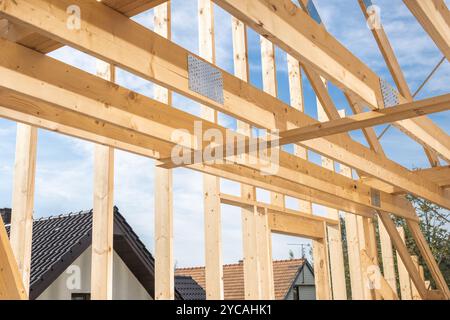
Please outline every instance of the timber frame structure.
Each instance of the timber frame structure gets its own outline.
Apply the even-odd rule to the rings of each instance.
[[[0,0],[0,117],[18,122],[10,241],[0,220],[0,299],[26,299],[29,285],[37,135],[38,127],[96,143],[94,165],[94,202],[91,295],[93,299],[112,299],[112,262],[114,149],[120,149],[157,160],[155,182],[155,299],[174,299],[172,168],[178,165],[170,161],[174,146],[180,144],[191,152],[207,149],[208,144],[192,147],[190,141],[195,141],[194,124],[202,120],[203,128],[224,134],[226,129],[218,124],[218,111],[237,119],[236,136],[250,142],[253,127],[280,131],[278,145],[294,144],[294,153],[279,150],[279,167],[275,175],[264,174],[260,165],[228,158],[226,162],[194,162],[185,166],[203,173],[205,234],[206,294],[208,299],[223,299],[221,240],[221,203],[242,208],[245,297],[249,299],[274,299],[271,246],[271,232],[312,238],[317,299],[450,299],[449,288],[420,229],[418,216],[405,195],[410,193],[450,210],[450,138],[425,115],[450,109],[450,93],[415,102],[382,25],[372,31],[396,85],[392,87],[329,34],[311,0],[198,0],[199,56],[171,42],[171,1],[154,0]],[[391,123],[422,145],[431,165],[430,169],[412,171],[387,158],[372,126]],[[448,60],[450,56],[450,15],[444,0],[403,0]],[[231,14],[235,75],[229,74],[215,65],[213,2]],[[63,46],[69,46],[100,59],[96,76],[92,75],[45,55]],[[264,91],[250,85],[247,46],[247,26],[260,34]],[[275,45],[287,52],[291,103],[287,105],[277,98],[276,66],[274,56]],[[155,84],[154,100],[114,83],[116,66]],[[423,269],[407,250],[403,230],[396,227],[391,215],[405,219],[433,279],[433,289],[423,275]],[[303,113],[302,71],[306,74],[317,96],[318,120]],[[203,105],[200,117],[170,107],[172,91],[187,97]],[[349,117],[338,111],[326,88],[329,81],[343,91],[354,113]],[[351,289],[351,297],[347,293],[339,211],[345,216]],[[241,196],[231,196],[220,192],[220,177],[241,183]],[[154,31],[135,23],[130,17],[154,8]],[[361,128],[370,148],[351,139],[347,132]],[[256,201],[256,187],[271,191],[271,204]],[[308,149],[322,155],[322,167],[308,161]],[[297,198],[300,210],[286,209],[285,196]],[[313,214],[313,203],[328,207],[328,217]],[[364,13],[369,20],[371,0],[356,0]],[[173,140],[172,133],[182,128],[188,137],[181,142]],[[340,164],[340,172],[335,172],[335,163]],[[377,257],[380,246],[382,262]],[[373,111],[363,113],[365,106]]]

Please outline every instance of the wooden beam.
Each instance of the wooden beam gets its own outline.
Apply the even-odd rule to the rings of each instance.
[[[441,167],[437,167],[433,168],[425,169],[414,170],[413,173],[426,179],[433,182],[443,188],[450,188],[450,166],[443,166]]]
[[[267,208],[255,207],[255,220],[258,257],[260,272],[261,299],[266,300],[275,300],[275,294],[273,270],[272,249],[271,232],[269,218],[269,213]]]
[[[316,295],[316,300],[332,300],[332,295],[329,276],[330,273],[329,268],[328,251],[327,236],[319,240],[313,242],[313,260],[314,272]],[[322,226],[324,234],[326,234],[326,225],[324,222]]]
[[[46,57],[42,59],[40,55],[36,53],[39,61],[30,71],[42,80],[21,76],[20,72],[27,72],[25,66],[19,71],[15,69],[2,68],[2,86],[12,94],[15,90],[26,99],[31,99],[37,102],[43,100],[54,105],[50,108],[62,108],[74,112],[88,114],[95,119],[167,142],[172,144],[172,132],[176,129],[185,129],[193,133],[194,122],[201,120],[196,117],[175,109],[151,99],[146,98],[117,86],[111,87],[109,83]],[[231,174],[250,170],[258,174],[247,173],[254,179],[258,179],[267,181],[271,180],[271,185],[275,185],[275,180],[284,187],[291,183],[296,184],[295,192],[299,191],[300,184],[305,187],[305,195],[298,198],[305,199],[307,192],[308,198],[318,203],[352,212],[358,204],[361,208],[361,214],[379,208],[407,218],[415,219],[408,208],[406,200],[380,192],[380,207],[376,204],[371,202],[370,188],[358,182],[317,166],[305,160],[299,159],[292,155],[280,151],[280,167],[276,176],[267,177],[260,174],[263,168],[258,163],[250,168],[244,168],[239,166],[213,165],[216,169],[225,170]],[[9,101],[0,101],[5,106],[12,108],[20,108],[21,112],[34,114],[34,110],[18,103]],[[324,198],[330,196],[349,200],[354,204],[339,204],[330,205]],[[38,115],[53,121],[55,117],[61,117],[60,113],[54,114],[44,110],[39,110]],[[203,128],[215,128],[219,130],[226,136],[225,129],[217,125],[203,121]],[[69,102],[72,98],[84,100],[83,104],[74,106]],[[63,73],[68,82],[68,87],[59,81]],[[48,84],[48,90],[44,91],[39,89],[42,85],[43,81]],[[40,69],[51,70],[51,73],[45,72],[37,74],[35,69]],[[16,79],[18,75],[24,82],[8,81],[7,78]],[[190,167],[199,171],[206,166],[200,165]],[[93,91],[88,93],[85,88],[87,82]],[[133,125],[129,120],[125,114],[133,115]],[[21,65],[20,58],[15,57],[14,61]],[[317,194],[313,194],[309,189],[315,187]],[[9,95],[5,95],[0,99],[9,100]],[[33,57],[28,55],[27,63],[31,62]],[[49,84],[55,80],[59,87]],[[269,186],[267,190],[274,190],[274,186]],[[345,187],[336,189],[335,184]],[[145,105],[153,108],[141,108]],[[67,78],[68,73],[73,76]]]
[[[260,300],[262,296],[261,279],[261,270],[259,266],[258,255],[258,247],[256,233],[256,221],[255,213],[256,207],[251,208],[253,209],[242,210],[243,255],[244,273],[244,288],[245,300]]]
[[[405,97],[406,101],[411,102],[414,100],[401,68],[382,25],[381,26],[381,21],[379,25],[373,25],[371,29],[374,37],[389,69],[392,77],[400,93]],[[372,15],[380,14],[367,5],[372,3],[370,2],[362,0],[358,0],[359,3],[365,17],[368,21]],[[434,151],[424,146],[424,150],[433,168],[439,164],[439,159]]]
[[[206,294],[207,299],[214,300],[224,300],[223,281],[222,252],[221,223],[220,200],[219,196],[220,188],[220,182],[219,178],[209,175],[203,175],[204,210],[205,228],[205,272]],[[215,41],[213,5],[210,0],[198,0],[199,41],[199,48],[200,56],[211,63],[215,63]],[[201,117],[209,122],[217,123],[217,111],[206,106],[201,105]]]
[[[450,292],[447,284],[437,264],[422,232],[418,223],[406,222],[416,243],[424,260],[425,261],[432,276],[435,281],[437,287],[442,293],[445,299],[450,300]]]
[[[154,196],[155,200],[155,300],[175,300],[174,277],[173,234],[173,178],[171,170],[162,168],[155,166],[155,192]],[[158,6],[154,10],[154,31],[163,37],[171,39],[171,1],[167,2]],[[154,90],[155,100],[171,106],[172,94],[165,88],[155,85]]]
[[[253,207],[255,206],[268,209],[269,213],[272,212],[283,214],[284,213],[304,218],[308,221],[310,220],[323,223],[326,223],[330,225],[338,225],[340,221],[317,215],[314,215],[309,212],[303,212],[282,207],[276,205],[259,202],[250,198],[239,197],[227,194],[221,193],[220,195],[221,203],[242,208]]]
[[[376,292],[380,295],[383,300],[399,300],[397,294],[393,291],[391,287],[381,273],[378,264],[374,262],[372,258],[369,255],[366,250],[361,250],[361,260],[363,264],[363,268],[366,281],[369,282]]]
[[[357,216],[349,213],[345,213],[345,218],[346,234],[348,258],[349,262],[349,267],[351,290],[351,296],[352,300],[364,300],[364,289],[363,285],[361,260],[359,252],[360,252],[359,238],[357,222]]]
[[[33,212],[34,204],[36,165],[37,141],[37,128],[28,125],[18,124],[17,129],[14,174],[11,227],[10,234],[11,247],[17,262],[25,290],[29,294],[30,285],[32,242]]]
[[[35,0],[26,2],[20,1],[12,8],[0,8],[1,13],[18,22],[28,19],[26,12],[33,11],[33,18],[29,26],[52,37],[110,62],[114,62],[119,66],[144,78],[158,83],[216,109],[232,115],[239,119],[263,128],[276,128],[274,114],[284,121],[291,122],[295,125],[315,123],[313,119],[271,97],[223,72],[224,83],[225,105],[219,104],[189,90],[187,71],[187,51],[128,19],[122,15],[98,3],[75,0],[84,12],[83,18],[84,28],[75,34],[66,32],[62,17],[66,16],[65,1]],[[440,191],[427,181],[407,178],[407,170],[397,164],[371,152],[359,144],[348,139],[340,137],[323,139],[316,139],[301,144],[333,159],[408,190],[413,190],[417,195],[435,202],[432,195]],[[436,137],[442,134],[435,130],[435,135],[428,129],[425,134]],[[115,25],[121,25],[120,30],[114,30],[109,21],[115,21]],[[150,69],[143,61],[154,61]],[[48,17],[47,10],[48,6],[52,7],[52,15]],[[112,31],[115,35],[115,42],[109,41]],[[141,58],[125,59],[130,55]],[[95,34],[96,41],[88,40]],[[37,3],[46,4],[41,7]],[[372,165],[367,165],[368,160]]]
[[[114,207],[114,149],[108,146],[100,145],[96,144],[94,151],[94,182],[92,236],[92,254],[91,277],[91,300],[113,300],[113,253]],[[98,60],[97,69],[97,75],[102,78],[114,82],[115,80],[115,67]]]
[[[394,223],[390,217],[388,213],[379,212],[379,216],[387,231],[390,237],[392,242],[398,253],[405,267],[408,272],[413,284],[414,284],[418,291],[421,298],[426,300],[427,291],[423,282],[410,256],[407,248],[403,242],[398,232]]]
[[[375,128],[369,127],[367,127],[362,129],[364,135],[367,142],[372,150],[376,153],[381,155],[385,155],[383,148],[380,142],[374,129]],[[364,112],[363,108],[360,104],[356,102],[347,94],[345,94],[346,98],[351,109],[354,115],[355,114],[356,114]]]
[[[269,210],[269,225],[272,232],[286,235],[307,238],[316,240],[317,239],[323,239],[326,235],[323,229],[323,223],[319,221],[310,219],[306,217],[294,214],[288,213],[280,213],[276,211]]]
[[[328,247],[329,253],[331,288],[334,300],[347,300],[344,261],[342,241],[340,225],[335,226],[327,225]],[[319,96],[324,96],[317,93],[317,104],[318,120],[322,122],[327,121],[331,115],[329,116],[325,110],[323,103]],[[321,157],[322,167],[335,172],[335,164],[333,160],[323,156]],[[339,221],[339,214],[338,210],[331,208],[327,208],[327,216],[332,219]],[[317,80],[321,82],[321,89],[327,92],[325,95],[329,97],[326,85],[326,80],[320,78]],[[341,117],[333,105],[333,110],[335,110],[337,114],[332,116]],[[310,72],[306,69],[305,69],[306,73]]]
[[[412,300],[422,300],[422,298],[418,290],[414,284],[413,282],[411,285],[412,296]],[[411,258],[414,264],[415,269],[419,272],[419,263],[418,256],[414,255],[412,255]],[[420,272],[419,275],[420,277]]]
[[[392,245],[389,235],[386,230],[383,223],[378,223],[380,241],[381,253],[383,268],[383,272],[384,278],[387,282],[393,291],[393,292],[397,292],[396,276],[395,269],[394,257]]]
[[[256,231],[254,208],[253,206],[242,206],[241,210],[243,241],[244,285],[245,299],[260,299],[262,290],[260,284],[260,270],[257,264],[254,250],[256,247],[255,239],[250,238],[250,234]],[[233,50],[234,72],[235,76],[247,83],[249,79],[248,51],[247,49],[247,33],[246,26],[240,21],[232,16],[231,20],[232,26]],[[241,184],[241,200],[256,201],[256,187],[249,185]],[[252,135],[251,130],[251,126],[247,123],[237,120],[237,132],[248,137]],[[223,200],[221,195],[221,201]]]
[[[365,287],[363,279],[363,272],[360,252],[364,247],[364,242],[360,239],[364,240],[364,230],[359,226],[361,217],[355,215],[344,211],[346,231],[347,247],[347,251],[349,263],[349,268],[352,300],[365,300]],[[348,177],[352,177],[352,169],[346,166],[341,166],[341,174]]]
[[[33,32],[33,30],[23,26],[10,23],[6,35],[8,40],[20,43],[20,44],[43,53],[49,53],[62,47],[64,45],[57,40],[53,39],[41,34]],[[123,14],[128,17],[131,17],[158,6],[169,0],[102,0],[102,3]]]
[[[399,279],[400,291],[402,301],[403,300],[412,300],[412,290],[411,286],[412,286],[410,278],[407,270],[403,262],[398,251],[396,251],[397,263]],[[405,245],[405,235],[403,227],[397,227],[397,230],[401,239],[401,240]]]
[[[371,29],[373,35],[383,56],[387,66],[389,69],[393,79],[400,93],[407,99],[411,101],[413,100],[412,95],[406,80],[400,65],[396,57],[395,53],[385,32],[383,27],[380,22],[380,25],[374,25]],[[357,0],[365,17],[367,21],[372,14],[378,14],[374,12],[370,12],[368,4],[371,4],[371,1]]]
[[[275,46],[269,41],[263,37],[260,37],[261,49],[262,78],[263,80],[263,91],[277,98],[278,94],[277,71],[275,60]],[[263,299],[275,300],[275,293],[273,280],[272,259],[272,242],[262,239],[261,248],[261,258],[263,262],[260,264],[261,270],[261,280],[263,280],[261,293]],[[278,206],[283,207],[285,206],[285,202],[284,195],[276,192],[270,192],[270,202]],[[267,224],[267,215],[262,215],[259,211],[258,220],[264,219],[265,223],[259,224],[261,229],[260,234],[266,235],[268,231],[270,233],[269,229],[265,230]],[[280,122],[276,127],[286,129],[286,123]],[[267,243],[269,243],[270,248],[266,249]],[[275,117],[275,121],[278,122],[277,117]],[[270,133],[267,139],[271,138]],[[285,119],[281,119],[282,122]]]
[[[450,14],[444,0],[431,0],[427,1],[411,0],[405,0],[403,1],[419,22],[448,60],[450,61]]]
[[[28,295],[23,283],[22,276],[12,250],[11,245],[2,219],[0,216],[0,300],[28,300]]]
[[[288,144],[326,136],[375,126],[409,118],[417,117],[422,115],[445,111],[450,109],[450,94],[446,94],[441,96],[426,99],[376,111],[365,112],[342,118],[299,128],[280,133],[280,145]]]
[[[345,91],[357,96],[375,110],[384,106],[381,93],[380,78],[328,33],[302,10],[289,0],[262,0],[252,1],[250,5],[247,1],[232,0],[215,0],[215,2],[230,13],[243,21],[304,64],[313,68],[320,74],[324,76]],[[447,160],[450,158],[450,146],[448,136],[429,119],[421,116],[420,121],[404,120],[394,124],[414,139],[436,151]],[[429,131],[438,131],[439,135],[432,136]],[[400,95],[400,102],[406,102],[404,97]]]
[[[364,239],[364,244],[363,248],[370,257],[373,262],[378,266],[378,250],[374,220],[375,219],[363,217],[357,217],[362,219],[362,231]],[[365,286],[366,291],[365,294],[366,299],[379,300],[381,299],[380,293],[373,289],[370,289],[369,286]]]

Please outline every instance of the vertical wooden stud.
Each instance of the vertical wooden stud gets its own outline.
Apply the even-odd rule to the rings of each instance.
[[[155,265],[155,300],[174,300],[174,268],[173,245],[173,179],[172,170],[161,168],[157,166],[155,168]],[[171,39],[171,2],[168,1],[154,8],[154,31],[163,37]],[[154,85],[154,93],[155,99],[170,106],[172,96],[170,91],[158,85]]]
[[[18,123],[17,128],[16,149],[15,158],[12,209],[10,238],[12,250],[17,261],[18,268],[21,275],[25,290],[28,295],[29,290],[31,267],[32,235],[33,217],[34,197],[36,166],[37,140],[37,128],[23,124]]]
[[[217,177],[203,174],[204,198],[205,236],[205,271],[206,293],[207,299],[223,300],[223,275],[221,239],[221,221],[220,206],[219,189],[220,181]],[[215,63],[214,17],[213,10],[213,3],[209,0],[198,0],[199,34],[199,55],[211,63]],[[202,118],[212,122],[217,122],[217,111],[202,105]]]
[[[257,249],[256,237],[255,214],[255,208],[242,208],[242,224],[243,246],[244,284],[245,299],[250,300],[256,300],[261,299],[261,286],[259,262],[256,255]],[[247,82],[249,78],[249,73],[246,26],[238,19],[232,17],[232,32],[233,42],[234,72],[235,76]],[[241,197],[245,199],[256,201],[256,189],[252,186],[241,184]],[[250,125],[244,122],[237,120],[237,131],[242,134],[250,137],[252,134]]]
[[[329,272],[328,250],[327,237],[325,236],[324,238],[313,242],[313,248],[314,270],[315,281],[316,291],[316,300],[330,300],[332,299],[330,287]],[[327,227],[325,222],[323,226],[324,230],[324,234],[326,235]]]
[[[96,144],[94,152],[94,182],[93,213],[92,238],[92,254],[91,277],[91,296],[92,300],[112,300],[113,296],[113,250],[114,202],[113,198],[114,182],[114,149],[110,147]],[[98,61],[97,70],[97,75],[112,82],[115,82],[115,67],[102,61]]]
[[[408,273],[405,266],[404,265],[398,252],[398,250],[396,253],[399,278],[400,289],[401,299],[404,300],[412,300],[412,294],[411,281]],[[397,230],[403,243],[405,243],[405,238],[404,229],[401,227],[397,227]]]

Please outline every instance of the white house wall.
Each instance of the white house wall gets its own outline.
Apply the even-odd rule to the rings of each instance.
[[[91,247],[90,247],[75,260],[72,265],[67,268],[36,300],[70,300],[72,293],[90,293],[91,271]],[[151,300],[151,297],[128,268],[116,252],[114,252],[113,261],[113,300]]]

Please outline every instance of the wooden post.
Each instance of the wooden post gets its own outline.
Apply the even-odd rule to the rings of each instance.
[[[91,300],[112,300],[113,294],[113,250],[114,202],[113,198],[114,180],[114,149],[110,147],[96,144],[94,154],[94,189],[93,206],[92,245],[91,286]],[[115,67],[99,60],[97,67],[97,75],[112,82],[115,81]]]
[[[16,148],[14,172],[13,194],[12,205],[11,230],[10,235],[11,247],[17,262],[24,286],[26,292],[29,292],[31,265],[32,235],[33,217],[36,163],[37,141],[37,128],[18,123],[17,128]]]
[[[381,251],[383,267],[383,273],[384,277],[394,292],[397,292],[396,278],[393,252],[392,243],[388,234],[383,224],[382,223],[378,223]]]
[[[414,283],[412,283],[412,300],[422,300],[420,295]],[[419,272],[419,266],[418,257],[416,256],[411,256],[411,258],[417,271]],[[420,276],[420,273],[419,274]]]
[[[291,106],[299,111],[304,112],[304,100],[302,82],[302,77],[300,63],[289,54],[287,56],[289,81]],[[324,254],[321,251],[324,244],[317,240],[312,240],[312,248],[314,261],[320,261],[320,257]],[[309,201],[299,200],[299,208],[301,212],[312,214],[312,203]],[[308,151],[304,148],[294,144],[294,154],[299,157],[304,159],[308,159]],[[328,282],[327,286],[329,291],[328,294],[324,294],[324,289],[321,289],[320,292],[316,291],[321,298],[327,297],[331,300],[330,283],[330,275],[327,275]],[[321,273],[316,273],[316,287],[318,284],[323,286],[324,280]],[[288,127],[288,129],[293,129],[293,127]],[[336,299],[340,296],[337,294]]]
[[[400,289],[401,299],[404,300],[412,300],[412,294],[411,281],[408,273],[404,264],[403,263],[398,251],[396,251],[399,279]],[[405,236],[403,227],[397,227],[397,230],[403,243],[405,243]]]
[[[28,299],[28,295],[25,289],[22,277],[12,250],[11,245],[2,219],[0,215],[0,300],[24,300]]]
[[[155,265],[155,300],[174,300],[174,268],[173,245],[173,181],[172,170],[161,168],[157,166],[155,168]],[[171,3],[168,1],[154,8],[154,31],[165,38],[171,39]],[[156,100],[171,105],[171,92],[165,88],[155,85],[154,88],[154,95]]]
[[[243,242],[243,252],[244,256],[243,260],[244,268],[244,280],[245,300],[262,300],[261,269],[259,265],[260,262],[258,258],[258,246],[257,244],[255,216],[256,206],[251,208],[242,209],[242,220]]]
[[[378,266],[379,265],[378,260],[378,254],[375,225],[373,219],[365,217],[363,217],[363,227],[365,247],[365,251],[369,256],[372,261]],[[372,299],[377,300],[381,299],[380,293],[366,285],[365,284],[366,299]]]
[[[360,242],[360,238],[358,224],[358,218],[356,215],[349,213],[345,213],[346,238],[347,242],[347,248],[349,263],[349,268],[351,288],[352,300],[364,300],[364,291],[362,274],[361,257],[359,253],[361,249],[363,249]],[[352,177],[352,173],[350,168],[345,166],[341,166],[341,174],[348,177]]]
[[[244,285],[245,299],[250,300],[256,300],[261,299],[261,287],[259,263],[256,256],[256,252],[257,248],[256,239],[255,219],[254,208],[250,207],[243,207],[241,211],[242,215],[243,254],[244,276]],[[232,17],[232,27],[234,62],[234,72],[237,77],[244,81],[248,82],[249,72],[247,46],[247,37],[246,26],[236,18]],[[241,198],[249,200],[256,201],[256,189],[252,186],[241,184]],[[251,137],[251,126],[244,122],[237,120],[237,131],[242,134]]]
[[[275,48],[273,43],[261,36],[260,38],[262,62],[263,86],[264,91],[277,98],[277,80],[276,75]],[[261,270],[261,275],[263,282],[262,288],[261,290],[263,298],[270,299],[275,299],[273,280],[273,273],[271,265],[269,270]],[[271,204],[284,208],[285,206],[285,200],[284,195],[277,193],[271,192]],[[262,256],[260,259],[265,260],[266,251],[263,245]],[[276,129],[285,130],[286,128],[286,124],[278,124],[283,127]],[[270,266],[272,263],[272,258],[270,255]],[[261,234],[266,232],[264,230],[260,230]],[[269,281],[273,283],[264,283],[264,281]],[[256,225],[260,227],[264,227],[260,224]],[[271,248],[269,248],[269,252],[271,253]],[[272,244],[270,240],[268,244]],[[263,268],[263,264],[259,266]],[[271,137],[270,133],[268,137]]]
[[[330,264],[330,273],[331,287],[334,300],[347,300],[344,262],[343,249],[341,235],[340,224],[338,225],[328,225],[327,230],[329,250]],[[317,99],[318,120],[321,122],[327,122],[329,119],[319,99]],[[322,167],[335,172],[335,164],[333,160],[323,156],[321,157]],[[328,218],[339,220],[339,214],[338,210],[331,208],[327,208]],[[325,85],[326,87],[326,80],[322,79]]]
[[[324,238],[313,242],[313,248],[314,270],[315,281],[316,291],[316,300],[330,300],[332,299],[330,287],[329,272],[328,249],[327,239],[326,234],[327,228],[326,223],[323,223],[324,232],[325,236]]]
[[[268,223],[268,215],[267,208],[261,208],[255,207],[255,213],[256,239],[260,272],[261,294],[261,299],[266,300],[275,300],[275,295],[273,273],[272,251],[271,242],[271,232]]]
[[[204,198],[205,236],[205,271],[206,293],[206,299],[223,300],[223,275],[221,239],[221,223],[219,189],[220,181],[217,177],[203,174]],[[204,58],[211,63],[215,63],[214,28],[214,24],[213,5],[210,0],[198,0],[199,34],[199,48],[200,56]],[[217,123],[217,111],[202,105],[202,118],[209,121]]]

